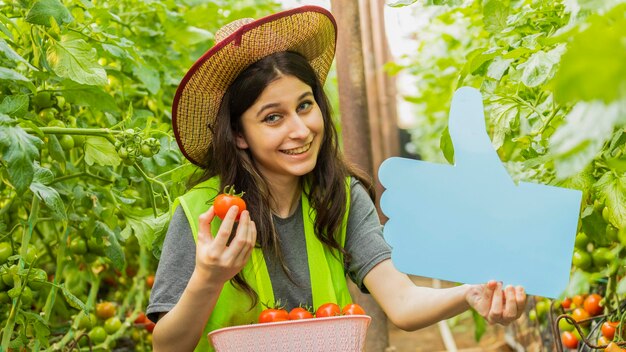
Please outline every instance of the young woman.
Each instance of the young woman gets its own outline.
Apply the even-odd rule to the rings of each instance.
[[[381,226],[374,206],[371,182],[343,160],[323,85],[334,55],[336,25],[330,13],[321,8],[307,6],[275,14],[259,20],[232,23],[216,34],[216,44],[188,72],[177,91],[173,108],[174,131],[181,150],[188,159],[205,170],[202,180],[177,201],[165,242],[148,309],[148,317],[157,323],[153,335],[154,351],[211,350],[205,333],[218,328],[255,322],[261,310],[279,300],[290,308],[302,305],[316,307],[328,301],[342,306],[350,302],[346,274],[365,292],[370,292],[393,323],[404,330],[415,330],[460,313],[472,307],[493,323],[508,323],[519,317],[527,303],[523,288],[504,287],[495,281],[480,285],[464,285],[447,289],[434,289],[415,286],[407,275],[396,271],[390,259],[390,249],[383,239]],[[239,209],[232,206],[222,221],[215,216],[212,200],[228,184],[243,192],[247,207],[236,221]]]

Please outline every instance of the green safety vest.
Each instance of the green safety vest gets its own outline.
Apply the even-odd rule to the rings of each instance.
[[[230,281],[225,284],[209,319],[205,327],[204,332],[195,351],[214,351],[207,338],[207,334],[212,331],[224,327],[256,323],[259,315],[264,308],[263,304],[272,305],[275,301],[272,286],[262,250],[254,247],[249,261],[242,270],[243,275],[247,283],[258,293],[259,303],[250,310],[251,300],[243,291],[236,288]],[[345,277],[343,258],[340,254],[338,259],[333,255],[330,248],[324,245],[315,235],[315,210],[309,206],[308,199],[303,191],[301,198],[305,237],[314,309],[327,302],[333,302],[343,306],[352,302]],[[220,181],[218,177],[214,177],[197,185],[184,195],[177,198],[172,209],[180,205],[184,211],[191,228],[194,239],[197,242],[199,216],[208,210],[220,190]],[[349,213],[350,195],[350,179],[346,178],[346,209],[340,233],[340,245],[345,246],[347,219]],[[213,235],[217,232],[222,221],[216,217],[212,222],[211,226]]]

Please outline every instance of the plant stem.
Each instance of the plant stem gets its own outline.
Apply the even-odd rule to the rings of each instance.
[[[35,196],[32,198],[31,209],[28,220],[28,227],[24,227],[20,252],[21,256],[18,265],[18,273],[24,266],[24,261],[26,257],[29,242],[38,216],[39,208],[39,199]],[[13,303],[7,322],[3,331],[1,347],[3,351],[7,351],[15,325],[17,313],[19,311],[20,301],[20,297],[19,297],[13,299]],[[21,280],[17,274],[17,286],[21,285]]]

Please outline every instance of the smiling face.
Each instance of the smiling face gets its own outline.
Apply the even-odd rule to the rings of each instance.
[[[286,182],[311,172],[315,167],[324,132],[324,119],[321,111],[314,98],[311,87],[292,75],[281,75],[269,84],[253,104],[241,115],[241,124],[242,132],[236,136],[238,148],[249,150],[260,172],[266,178],[282,182]]]

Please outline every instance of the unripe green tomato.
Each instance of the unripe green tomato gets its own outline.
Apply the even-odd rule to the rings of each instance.
[[[81,329],[90,329],[95,326],[96,326],[97,322],[97,318],[94,313],[85,314],[82,310],[79,314],[78,321],[78,328]]]
[[[52,121],[56,119],[57,110],[53,108],[48,108],[41,110],[38,115],[40,120],[44,123],[47,124]]]
[[[121,147],[119,148],[118,153],[119,157],[123,160],[129,159],[128,158],[129,154],[126,148],[127,147]]]
[[[610,211],[608,207],[606,206],[605,206],[602,211],[602,216],[604,220],[608,223],[610,223]]]
[[[43,269],[35,268],[33,270],[32,268],[28,278],[28,286],[33,289],[35,290],[39,290],[46,286],[45,282],[49,281],[48,280],[47,274]]]
[[[82,255],[87,253],[87,242],[81,237],[75,237],[70,241],[69,248],[70,250],[73,254]]]
[[[6,304],[11,302],[11,300],[7,292],[5,291],[0,291],[0,304]]]
[[[103,241],[98,241],[94,236],[90,236],[87,241],[87,246],[89,251],[92,253],[99,255],[103,255],[104,253],[104,245]]]
[[[26,259],[25,257],[26,262],[30,264],[31,263],[37,258],[37,249],[33,244],[29,244],[27,250]]]
[[[590,241],[587,235],[583,232],[579,232],[576,236],[575,241],[575,247],[580,249],[585,250],[587,249],[587,246]]]
[[[98,344],[103,342],[106,340],[107,334],[107,333],[104,328],[100,326],[95,326],[88,334],[94,344]]]
[[[38,92],[32,99],[33,104],[40,109],[48,108],[52,106],[53,105],[52,96],[50,92]]]
[[[148,158],[153,156],[152,148],[148,145],[146,144],[142,144],[141,147],[141,153],[144,157]]]
[[[21,301],[23,305],[29,306],[32,303],[33,299],[33,293],[30,287],[26,286],[24,286],[22,292],[21,297]]]
[[[8,242],[1,242],[0,245],[0,264],[6,263],[8,259],[13,253],[11,244]]]
[[[603,267],[611,263],[614,259],[615,255],[611,252],[609,248],[605,247],[599,247],[595,249],[594,249],[592,253],[593,263],[598,267]]]
[[[616,228],[612,225],[611,224],[607,224],[606,229],[606,236],[609,241],[614,242],[618,241],[618,229]]]
[[[590,254],[586,251],[579,249],[575,249],[573,255],[572,260],[572,264],[578,268],[583,269],[581,270],[586,270],[590,268],[592,264],[592,258]]]
[[[122,324],[121,320],[118,317],[114,316],[115,317],[108,318],[104,323],[104,327],[105,331],[109,334],[112,334],[116,332],[121,328]]]
[[[13,287],[14,285],[14,276],[18,274],[18,268],[15,264],[10,267],[3,273],[1,278],[4,284],[9,287]]]
[[[64,136],[63,134],[59,140],[59,142],[60,144],[63,149],[63,150],[68,151],[74,148],[75,144],[73,137],[69,135],[65,134]]]
[[[545,316],[550,308],[550,305],[548,301],[544,300],[541,300],[536,303],[536,307],[537,314],[540,319],[544,317],[546,317]]]
[[[536,310],[532,309],[531,309],[528,314],[529,314],[529,320],[532,321],[536,321],[537,319],[537,314]]]
[[[560,319],[558,325],[560,330],[563,331],[571,331],[575,330],[575,329],[574,325],[570,323],[565,319]]]
[[[47,123],[48,127],[59,127],[63,128],[66,127],[64,122],[58,119],[54,119],[50,121],[49,120],[48,125]]]

